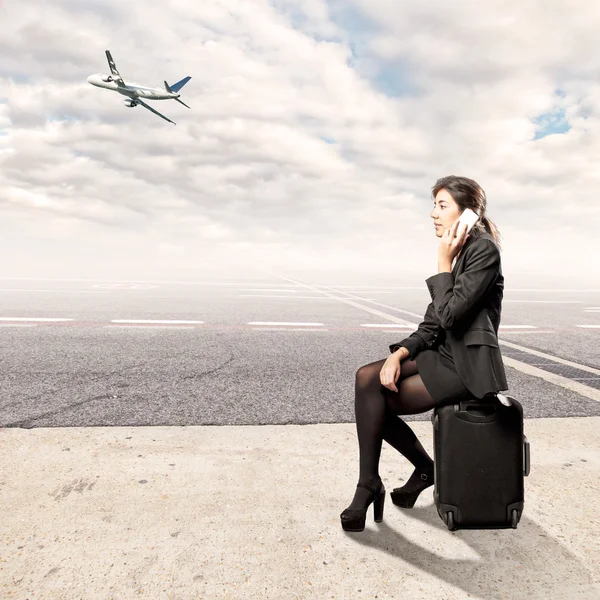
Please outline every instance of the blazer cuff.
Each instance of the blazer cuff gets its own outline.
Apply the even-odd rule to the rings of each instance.
[[[406,338],[400,342],[393,344],[389,345],[390,353],[393,353],[401,347],[405,347],[408,351],[410,360],[414,360],[420,349],[420,345],[419,340],[410,337]]]
[[[453,290],[454,284],[454,275],[450,272],[443,271],[432,276],[425,280],[429,291],[435,306],[436,297]]]

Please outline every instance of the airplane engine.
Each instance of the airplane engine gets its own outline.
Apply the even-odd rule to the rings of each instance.
[[[124,104],[129,107],[134,107],[138,105],[138,103],[131,99],[127,98],[128,99],[124,99]]]

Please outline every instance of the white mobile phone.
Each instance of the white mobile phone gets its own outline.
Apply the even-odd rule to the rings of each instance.
[[[459,221],[456,232],[458,236],[459,232],[460,233],[465,223],[467,224],[467,235],[475,223],[479,218],[477,214],[473,210],[466,208],[459,217]]]

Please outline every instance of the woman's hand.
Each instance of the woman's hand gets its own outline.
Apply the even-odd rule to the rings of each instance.
[[[455,236],[458,228],[459,217],[448,230],[445,231],[441,239],[438,251],[438,263],[451,264],[455,257],[459,253],[469,236],[466,234],[467,228],[466,223],[461,229],[456,238]]]
[[[400,359],[398,356],[390,355],[386,360],[380,372],[380,381],[383,386],[393,391],[398,392],[395,382],[397,381],[401,373]]]

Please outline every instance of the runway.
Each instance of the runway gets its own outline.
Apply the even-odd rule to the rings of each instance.
[[[195,281],[60,279],[0,279],[1,402],[0,427],[47,427],[233,425],[348,423],[354,420],[354,376],[360,366],[389,356],[388,345],[409,335],[421,321],[430,298],[425,283],[365,285],[358,281],[340,284],[279,273],[230,278],[199,278]],[[547,288],[512,288],[506,284],[499,338],[509,384],[508,393],[522,402],[525,418],[600,416],[600,290]],[[409,420],[427,420],[431,413],[405,417]]]

